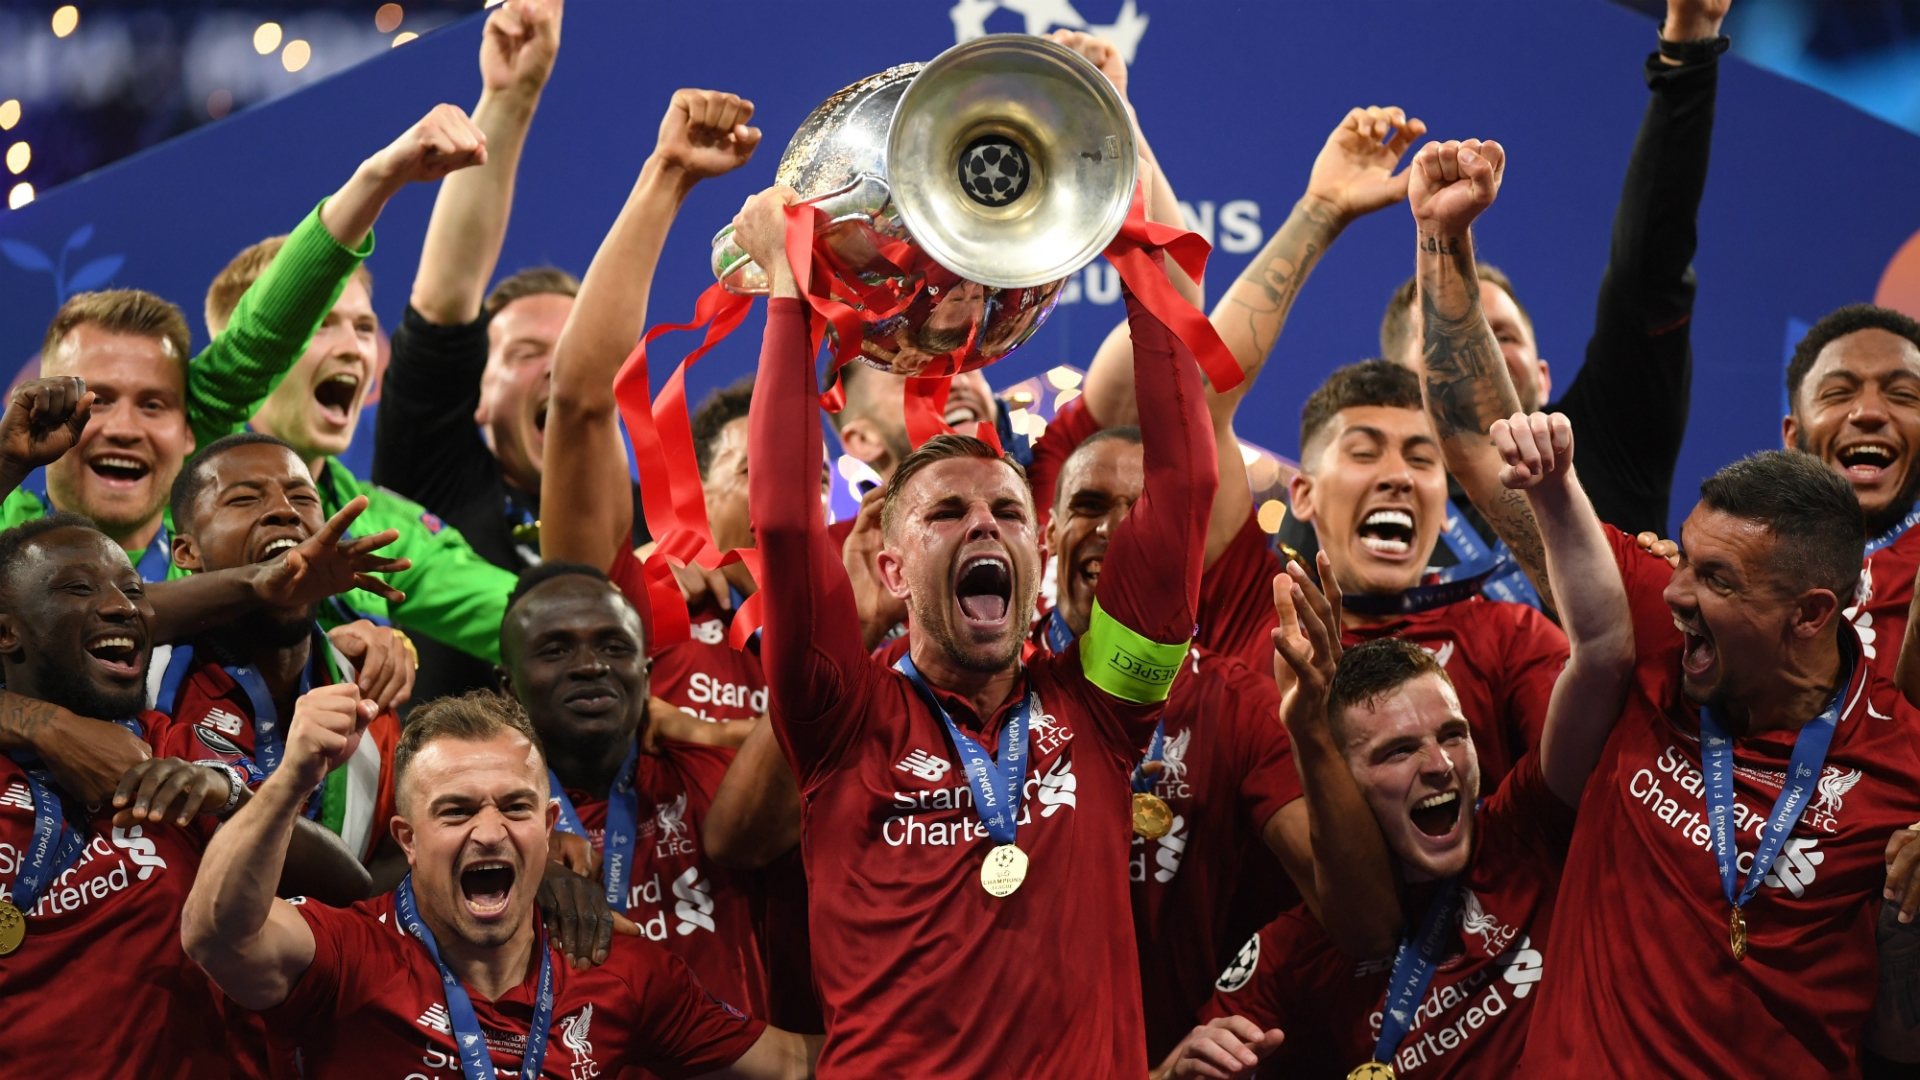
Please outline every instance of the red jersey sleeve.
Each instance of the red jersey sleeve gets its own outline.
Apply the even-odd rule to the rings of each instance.
[[[622,975],[637,1009],[636,1040],[650,1051],[640,1065],[663,1080],[704,1075],[728,1067],[746,1053],[762,1035],[768,1025],[712,998],[680,958],[649,942],[621,941],[614,943],[614,957],[625,959]]]
[[[1211,999],[1201,1006],[1196,1019],[1199,1025],[1226,1016],[1242,1016],[1264,1030],[1278,1028],[1287,1036],[1281,1047],[1263,1063],[1261,1075],[1312,1076],[1340,1076],[1345,1071],[1328,1053],[1326,1033],[1338,1022],[1314,997],[1314,980],[1306,976],[1307,962],[1325,950],[1325,938],[1310,914],[1302,907],[1286,911],[1250,938],[1222,971]]]
[[[379,922],[367,914],[368,900],[340,910],[302,897],[292,902],[313,933],[315,948],[314,960],[295,982],[286,1000],[262,1013],[270,1029],[286,1032],[296,1037],[307,1029],[322,1030],[336,1017],[349,1015],[374,997],[380,984],[402,970],[382,961],[392,953],[378,937],[399,932],[397,925]]]
[[[1553,688],[1568,660],[1571,649],[1563,632],[1536,609],[1522,604],[1498,602],[1498,610],[1506,618],[1499,686],[1501,694],[1499,704],[1512,753],[1539,748]]]
[[[1093,415],[1084,397],[1077,397],[1058,410],[1041,437],[1032,447],[1032,461],[1026,471],[1035,503],[1037,522],[1043,528],[1047,525],[1055,498],[1059,475],[1066,461],[1084,440],[1099,430],[1102,425]]]
[[[765,569],[762,653],[769,691],[769,710],[775,730],[804,782],[858,736],[866,711],[849,697],[867,690],[859,676],[872,665],[862,644],[856,604],[836,545],[827,533],[817,492],[823,444],[806,304],[795,297],[771,299],[754,395],[750,409],[749,490],[756,543]]]
[[[1263,829],[1270,818],[1288,803],[1303,796],[1303,788],[1291,755],[1290,739],[1279,716],[1281,696],[1273,679],[1230,657],[1213,656],[1206,659],[1223,666],[1232,700],[1239,752],[1243,755],[1241,797],[1250,824],[1256,832]]]
[[[1483,844],[1509,844],[1526,856],[1549,858],[1557,863],[1565,860],[1576,820],[1576,810],[1557,797],[1548,786],[1541,768],[1538,750],[1534,748],[1522,756],[1477,813],[1476,826]]]
[[[1282,570],[1282,561],[1270,545],[1268,534],[1259,526],[1256,515],[1250,512],[1243,526],[1201,578],[1199,609],[1200,614],[1196,643],[1213,652],[1238,658],[1257,671],[1270,667],[1274,654],[1270,632],[1278,623],[1272,600],[1272,581]]]
[[[1603,528],[1612,547],[1628,596],[1628,602],[1636,638],[1636,666],[1643,669],[1650,664],[1669,666],[1674,650],[1685,647],[1680,634],[1673,624],[1672,614],[1663,597],[1664,590],[1671,579],[1673,570],[1666,560],[1640,549],[1634,537],[1603,523]]]

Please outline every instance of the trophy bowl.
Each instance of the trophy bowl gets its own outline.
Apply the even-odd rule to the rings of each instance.
[[[829,96],[802,124],[784,151],[775,177],[824,214],[814,250],[829,266],[831,296],[860,313],[862,361],[902,376],[948,376],[1000,360],[1028,339],[1049,315],[1067,278],[1100,255],[1125,221],[1135,187],[1138,154],[1126,105],[1104,75],[1078,54],[1046,38],[1003,33],[956,45],[926,64],[897,65]],[[715,277],[736,294],[767,293],[767,275],[734,243],[730,225],[712,243]]]

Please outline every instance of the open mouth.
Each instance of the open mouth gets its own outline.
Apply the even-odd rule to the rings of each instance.
[[[298,547],[301,542],[297,537],[281,537],[268,542],[260,551],[254,562],[264,562],[281,555]]]
[[[132,485],[142,480],[152,471],[148,464],[130,456],[114,454],[106,454],[88,461],[88,467],[98,477],[114,485]]]
[[[963,615],[971,621],[982,623],[997,623],[1005,620],[1010,608],[1012,581],[1010,564],[998,556],[976,556],[963,563],[955,587],[956,599]]]
[[[1838,450],[1835,456],[1846,476],[1856,482],[1871,482],[1878,479],[1893,466],[1898,457],[1897,451],[1892,447],[1877,443],[1858,443]]]
[[[133,636],[122,633],[110,633],[93,638],[86,646],[87,653],[112,673],[119,676],[137,678],[142,674],[139,662],[142,651]]]
[[[1709,670],[1715,662],[1716,652],[1712,641],[1676,615],[1674,619],[1675,626],[1683,635],[1685,646],[1682,656],[1683,670],[1688,674],[1697,676]]]
[[[358,375],[348,372],[340,372],[320,382],[314,389],[314,398],[326,419],[337,427],[346,425],[357,396],[361,381]]]
[[[1410,513],[1395,509],[1380,509],[1369,513],[1362,521],[1357,532],[1362,545],[1375,554],[1383,557],[1396,559],[1411,555],[1416,536],[1414,519]]]
[[[1104,559],[1104,552],[1083,558],[1075,565],[1075,573],[1084,582],[1086,589],[1090,591],[1097,588],[1100,577]]]
[[[1410,818],[1415,827],[1424,835],[1432,837],[1441,837],[1451,833],[1457,824],[1462,803],[1457,792],[1449,792],[1422,799],[1410,813]]]
[[[474,863],[462,871],[459,878],[462,894],[468,908],[473,914],[483,917],[496,916],[507,909],[516,875],[512,865],[500,860],[487,860]]]
[[[542,401],[537,405],[533,420],[534,427],[537,432],[543,434],[548,421],[549,405],[548,401]]]
[[[963,401],[958,402],[950,401],[942,418],[949,427],[956,427],[964,423],[975,423],[983,419],[971,403]]]

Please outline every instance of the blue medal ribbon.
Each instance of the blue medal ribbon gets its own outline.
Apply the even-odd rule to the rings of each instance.
[[[75,865],[86,846],[88,840],[66,821],[62,802],[55,782],[35,754],[21,750],[9,756],[24,769],[33,804],[34,824],[30,845],[21,855],[15,880],[9,891],[9,901],[23,914],[31,911],[54,881]],[[136,720],[123,719],[113,722],[139,736],[143,730]]]
[[[893,667],[907,677],[930,711],[942,721],[962,762],[972,792],[975,809],[987,834],[999,846],[1015,843],[1028,754],[1028,738],[1034,698],[1031,692],[1025,693],[1013,710],[1003,732],[1001,752],[997,762],[982,745],[958,727],[907,655],[900,658]]]
[[[1702,767],[1711,836],[1725,897],[1734,908],[1742,907],[1757,893],[1791,831],[1813,796],[1854,674],[1854,661],[1850,657],[1840,687],[1821,714],[1799,730],[1791,753],[1788,774],[1771,811],[1743,886],[1738,882],[1736,830],[1732,818],[1734,795],[1733,741],[1711,707],[1703,708],[1700,715]]]
[[[466,1080],[496,1080],[496,1069],[468,992],[441,958],[433,933],[418,914],[409,873],[395,889],[395,910],[401,925],[423,944],[441,975],[452,1034]],[[552,954],[544,935],[536,925],[536,942],[541,964],[538,989],[519,1076],[525,1080],[538,1080],[549,1043],[554,1002]]]
[[[1064,654],[1077,637],[1066,622],[1059,608],[1055,607],[1049,614],[1044,630],[1044,637],[1049,650],[1052,654],[1058,656]]]
[[[602,871],[606,902],[613,911],[624,913],[628,906],[628,884],[632,876],[639,820],[639,801],[636,786],[638,742],[637,736],[609,793],[606,823],[602,851]]]
[[[549,772],[551,796],[560,808],[560,816],[554,827],[554,831],[572,834],[583,838],[587,838],[587,832],[571,800],[557,775],[550,768]]]
[[[1539,610],[1542,606],[1541,598],[1505,542],[1497,541],[1491,549],[1467,522],[1459,509],[1448,499],[1441,537],[1458,561],[1456,565],[1440,572],[1443,583],[1484,576],[1479,588],[1489,599],[1525,604]]]
[[[1864,555],[1869,557],[1896,542],[1916,524],[1920,524],[1920,503],[1916,505],[1902,521],[1869,542],[1864,549]]]
[[[1448,879],[1428,907],[1415,939],[1402,941],[1397,949],[1382,1013],[1381,1030],[1373,1055],[1375,1062],[1389,1063],[1397,1053],[1399,1045],[1413,1025],[1421,1001],[1444,954],[1461,902],[1457,878]]]
[[[273,697],[258,669],[250,665],[220,666],[246,693],[252,708],[255,733],[253,756],[263,777],[275,772],[284,756],[286,725],[279,716]],[[157,707],[171,714],[177,705],[178,692],[193,661],[194,649],[183,645],[174,648],[157,697]],[[329,684],[333,681],[322,666],[329,641],[316,629],[311,640],[309,661],[302,673],[297,696],[308,692],[317,684]],[[317,819],[323,807],[317,787],[315,797],[311,798],[304,812],[309,819]]]

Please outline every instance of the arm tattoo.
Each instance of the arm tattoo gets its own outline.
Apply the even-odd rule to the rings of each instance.
[[[1335,214],[1320,202],[1301,199],[1289,217],[1230,289],[1222,307],[1245,319],[1246,336],[1257,356],[1253,368],[1270,352],[1305,279],[1342,227]]]
[[[1428,411],[1441,441],[1472,457],[1487,454],[1491,447],[1490,424],[1521,410],[1509,377],[1503,355],[1482,313],[1472,252],[1455,238],[1427,238],[1420,240],[1421,253],[1442,258],[1421,258],[1420,301],[1422,306],[1424,382]],[[1480,510],[1535,583],[1549,615],[1555,608],[1540,529],[1523,492],[1502,488]],[[1452,315],[1441,312],[1442,297],[1456,308],[1464,295],[1464,310]]]
[[[0,690],[0,744],[17,744],[29,747],[61,710],[52,704],[13,693]]]

